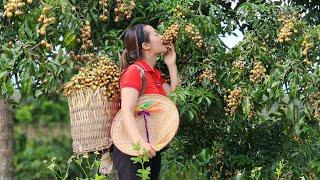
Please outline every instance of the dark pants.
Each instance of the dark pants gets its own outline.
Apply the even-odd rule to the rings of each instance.
[[[141,164],[139,163],[134,164],[132,160],[130,160],[131,156],[121,152],[116,146],[113,146],[112,155],[113,163],[115,168],[116,168],[119,179],[120,180],[139,180],[142,178],[138,176],[137,175],[137,170],[142,168]],[[157,152],[155,157],[154,157],[148,160],[150,161],[144,164],[145,169],[146,167],[150,167],[151,169],[151,174],[150,176],[151,180],[157,180],[159,176],[161,164],[161,156],[160,152]]]

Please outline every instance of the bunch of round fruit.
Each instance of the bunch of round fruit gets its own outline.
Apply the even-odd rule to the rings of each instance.
[[[102,13],[99,17],[100,20],[103,21],[107,21],[108,19],[108,10],[107,8],[109,4],[109,0],[99,0],[99,5],[100,5],[102,9]]]
[[[178,37],[179,33],[179,25],[177,24],[172,24],[172,25],[168,27],[168,29],[164,32],[163,37],[163,44],[168,45],[170,44]]]
[[[320,92],[318,92],[312,95],[311,96],[310,98],[312,107],[314,110],[314,118],[316,119],[320,118]]]
[[[255,114],[254,109],[254,105],[252,101],[252,97],[246,97],[243,99],[248,99],[248,113],[247,111],[248,115],[248,118],[252,118],[254,115]]]
[[[174,11],[176,17],[184,19],[185,17],[185,12],[183,11],[185,11],[181,5],[177,5],[175,9],[174,10]]]
[[[92,40],[90,40],[91,32],[90,22],[88,21],[86,21],[84,26],[82,27],[80,31],[81,31],[81,39],[79,38],[76,40],[79,45],[82,41],[81,49],[85,50],[85,51],[90,48],[94,46],[93,45]]]
[[[95,91],[100,88],[106,89],[103,95],[107,96],[110,101],[112,101],[115,99],[115,95],[118,94],[119,88],[119,81],[120,73],[116,64],[109,59],[108,57],[104,56],[99,56],[94,63],[91,64],[84,68],[81,68],[78,74],[71,78],[69,82],[64,85],[64,95],[69,96],[73,93],[77,91],[87,89],[89,88]]]
[[[53,49],[53,45],[47,42],[47,40],[41,40],[40,44],[45,47],[48,51],[51,51]]]
[[[78,54],[76,55],[74,51],[70,51],[69,56],[71,60],[78,61],[84,61],[84,62],[88,61],[95,58],[93,57],[95,56],[94,53],[90,53]]]
[[[210,80],[208,81],[211,82],[217,85],[218,85],[218,83],[216,79],[216,75],[211,69],[207,68],[198,76],[197,77],[198,82],[202,83],[206,80]]]
[[[302,49],[301,47],[302,54],[305,58],[304,57],[303,63],[307,64],[311,64],[312,63],[308,60],[307,53],[308,55],[308,50],[312,48],[314,46],[312,42],[312,38],[311,40],[312,36],[309,34],[308,34],[304,36],[304,39],[302,43]]]
[[[117,4],[115,10],[114,8],[115,17],[114,21],[117,22],[119,22],[120,18],[125,17],[126,19],[130,19],[132,14],[133,10],[136,6],[135,0],[128,1],[124,0],[117,0]]]
[[[185,30],[186,32],[188,37],[192,39],[192,40],[196,45],[199,49],[200,48],[203,46],[203,40],[198,29],[196,28],[194,24],[188,24],[185,26]]]
[[[230,116],[234,114],[237,109],[238,105],[240,105],[242,101],[243,97],[243,92],[242,88],[238,87],[233,90],[227,90],[229,91],[229,95],[224,97],[226,104],[225,108],[226,115],[230,115]]]
[[[246,62],[241,58],[237,60],[232,63],[232,68],[235,69],[240,70],[244,70],[246,67]]]
[[[24,0],[8,0],[6,4],[5,6],[4,4],[4,9],[3,16],[9,18],[13,17],[14,15],[19,16],[23,15],[24,13],[22,9],[23,8],[25,7],[25,2],[22,1]],[[26,2],[29,4],[33,3],[32,2],[32,0],[27,0]]]
[[[251,82],[254,83],[256,83],[264,77],[267,77],[265,76],[266,70],[262,62],[258,61],[256,61],[255,63],[254,61],[254,66],[252,70],[250,72],[250,77],[249,77]]]
[[[51,8],[50,6],[45,6],[43,9],[41,14],[39,18],[38,17],[38,21],[41,25],[42,26],[38,29],[38,33],[42,36],[44,36],[46,34],[46,30],[49,25],[54,24],[56,20],[55,17],[50,17],[49,15]]]
[[[295,24],[297,20],[297,18],[293,16],[292,17],[288,17],[283,13],[281,13],[279,17],[279,21],[281,22],[282,26],[278,35],[278,42],[282,43],[288,41],[292,40],[291,39],[290,37],[295,33],[299,32],[297,31],[299,30],[295,29]]]

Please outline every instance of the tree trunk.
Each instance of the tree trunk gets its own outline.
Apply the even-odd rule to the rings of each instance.
[[[1,98],[0,99],[0,180],[10,180],[12,179],[13,171],[13,120],[10,108],[6,102]]]

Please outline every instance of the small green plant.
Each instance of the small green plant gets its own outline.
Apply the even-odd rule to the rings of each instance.
[[[142,179],[143,180],[148,180],[150,179],[149,175],[151,174],[151,168],[149,167],[145,167],[145,163],[149,162],[149,157],[148,157],[146,149],[142,149],[141,145],[139,143],[135,143],[134,145],[133,143],[133,149],[139,153],[137,154],[141,154],[141,155],[134,157],[131,158],[134,164],[139,163],[141,164],[142,168],[137,170],[137,175],[141,177]]]
[[[67,168],[65,169],[60,168],[60,166],[55,162],[56,158],[55,157],[51,159],[51,162],[48,168],[52,173],[56,180],[64,180],[72,178],[72,179],[76,178],[77,179],[93,179],[97,180],[108,179],[113,179],[114,173],[109,176],[100,175],[98,172],[101,162],[98,157],[100,153],[98,152],[93,153],[95,154],[90,155],[86,154],[82,155],[77,155],[75,156],[73,155],[68,159],[67,164]],[[71,171],[75,169],[77,169],[77,173],[76,174]]]
[[[257,180],[261,179],[260,175],[261,177],[261,171],[262,167],[254,167],[251,171],[250,178],[256,180]]]
[[[276,179],[279,179],[283,173],[283,170],[286,164],[285,162],[284,164],[284,159],[283,159],[277,163],[276,166],[276,172],[275,170]]]

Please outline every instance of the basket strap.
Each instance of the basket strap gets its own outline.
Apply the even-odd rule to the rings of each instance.
[[[141,66],[139,63],[134,63],[136,64],[132,64],[135,65],[137,67],[140,74],[141,79],[142,81],[142,85],[141,89],[139,93],[139,96],[142,96],[144,93],[147,86],[146,76],[145,75],[145,71]]]

